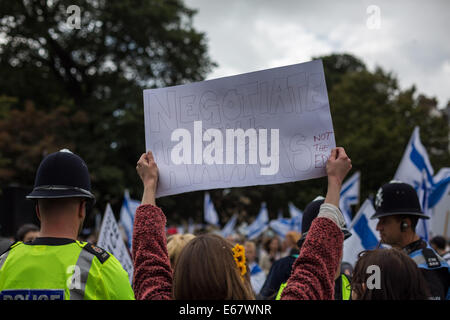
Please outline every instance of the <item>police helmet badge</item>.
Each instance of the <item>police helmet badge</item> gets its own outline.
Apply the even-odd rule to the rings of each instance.
[[[383,201],[383,189],[381,188],[380,187],[376,195],[375,206],[377,208],[381,207],[381,205]]]

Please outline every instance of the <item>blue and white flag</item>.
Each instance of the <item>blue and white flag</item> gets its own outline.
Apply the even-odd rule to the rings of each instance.
[[[445,237],[450,238],[450,168],[442,168],[434,177],[435,186],[432,191],[430,195],[428,204],[432,211],[430,225],[430,236],[440,235]]]
[[[292,203],[290,202],[288,205],[290,214],[291,216],[291,230],[294,231],[301,233],[302,231],[302,226],[303,212],[299,209]]]
[[[120,219],[119,224],[123,227],[127,237],[127,245],[129,249],[131,249],[132,241],[133,228],[135,213],[137,208],[141,203],[140,201],[134,200],[130,198],[129,191],[125,190],[124,194],[124,198],[120,213]]]
[[[269,224],[269,220],[268,211],[266,207],[266,203],[264,201],[261,206],[260,212],[255,220],[252,224],[248,226],[247,231],[246,233],[249,240],[253,239],[257,237],[268,228]]]
[[[302,231],[302,221],[303,215],[299,215],[291,218],[291,230],[294,231],[301,233]]]
[[[281,238],[284,239],[286,235],[291,229],[291,219],[283,218],[279,218],[275,220],[271,220],[269,224],[270,228]]]
[[[283,214],[282,209],[279,209],[277,217],[277,219],[282,219],[283,218]]]
[[[288,205],[291,218],[298,217],[303,217],[303,212],[299,209],[291,202],[289,202]],[[301,222],[301,219],[300,220]]]
[[[423,211],[425,214],[430,216],[429,205],[429,198],[435,184],[433,177],[434,172],[426,150],[420,141],[419,127],[415,127],[404,154],[395,174],[394,179],[412,185],[416,191]],[[428,230],[429,230],[428,226],[429,222],[425,219],[420,219],[415,232],[422,238],[427,241],[429,237]]]
[[[358,171],[350,177],[346,181],[342,186],[340,196],[340,201],[339,206],[343,214],[347,226],[351,225],[352,217],[351,205],[355,205],[359,203],[360,193],[360,172]]]
[[[280,216],[275,220],[270,221],[269,225],[272,230],[280,237],[284,239],[288,231],[295,231],[301,233],[302,220],[303,216],[303,212],[296,207],[293,203],[289,202],[288,205],[291,218],[284,218]]]
[[[436,206],[442,199],[445,194],[447,187],[450,183],[450,168],[443,168],[439,170],[439,172],[433,177],[434,185],[434,186],[429,196],[428,203],[428,208],[432,208]]]
[[[191,216],[190,218],[189,216],[188,221],[187,233],[194,234],[195,230],[195,227],[194,222]]]
[[[225,238],[234,234],[235,232],[235,227],[237,220],[237,214],[234,214],[226,224],[222,230],[221,231],[221,236]]]
[[[370,216],[374,214],[375,210],[370,200],[367,198],[360,208],[358,212],[350,225],[349,230],[352,234],[351,237],[344,241],[343,250],[343,261],[351,264],[354,266],[357,260],[358,254],[362,251],[367,250],[371,250],[376,248],[380,240],[379,233],[376,231],[377,219],[370,219]]]
[[[219,224],[219,218],[216,210],[208,192],[205,192],[204,201],[204,220],[209,224],[218,226]]]
[[[301,222],[302,217],[300,216],[296,216],[298,217],[290,218],[279,218],[275,220],[270,221],[269,225],[272,230],[280,237],[284,239],[289,231],[295,231],[301,233]]]

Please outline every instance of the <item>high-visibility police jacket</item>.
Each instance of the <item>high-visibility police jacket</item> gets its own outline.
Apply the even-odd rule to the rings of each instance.
[[[342,273],[341,274],[335,281],[335,300],[350,300],[351,298],[351,292],[350,281],[346,275]]]
[[[434,251],[434,250],[428,243],[421,239],[410,244],[403,249],[415,262],[422,272],[427,283],[431,294],[431,299],[439,300],[450,300],[450,267],[448,263]]]
[[[16,242],[4,253],[0,257],[0,300],[78,300],[82,299],[89,300],[93,299],[104,300],[125,300],[134,299],[134,294],[129,281],[128,275],[116,258],[106,251],[89,243],[63,238],[37,238],[31,243]]]
[[[351,293],[350,282],[346,275],[345,274],[341,274],[335,281],[335,300],[350,300],[351,296]],[[281,295],[283,291],[287,284],[287,282],[283,282],[285,283],[282,283],[278,291],[276,298],[276,300],[280,300],[281,299]]]

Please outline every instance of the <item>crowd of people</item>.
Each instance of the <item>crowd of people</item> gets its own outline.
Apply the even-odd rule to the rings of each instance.
[[[290,231],[283,240],[270,234],[257,243],[241,237],[224,238],[214,233],[188,234],[168,234],[166,228],[166,215],[157,205],[155,197],[159,173],[152,151],[142,154],[137,163],[136,169],[143,185],[142,201],[135,214],[131,254],[134,272],[131,285],[127,274],[113,255],[92,243],[78,240],[86,214],[86,206],[91,206],[96,202],[91,190],[89,173],[86,164],[79,156],[67,151],[56,152],[48,156],[41,162],[36,175],[35,186],[28,198],[36,201],[36,212],[41,224],[40,228],[28,224],[18,231],[16,242],[8,247],[0,257],[0,299],[22,299],[26,296],[47,299],[60,299],[237,300],[269,299],[278,300],[401,300],[450,299],[450,271],[446,238],[436,237],[428,243],[416,235],[415,230],[418,220],[428,218],[421,210],[417,195],[412,186],[396,181],[380,186],[372,219],[378,219],[377,229],[385,247],[361,252],[354,267],[342,260],[344,240],[352,236],[338,207],[342,183],[353,166],[343,147],[332,149],[326,167],[328,187],[325,198],[319,197],[309,203],[303,212],[302,233]]]

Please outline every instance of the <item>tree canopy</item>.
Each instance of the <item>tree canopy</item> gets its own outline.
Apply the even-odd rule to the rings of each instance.
[[[139,185],[134,166],[139,155],[145,151],[142,98],[142,89],[173,85],[202,80],[215,64],[208,57],[205,35],[192,27],[192,18],[196,11],[187,8],[180,0],[114,1],[84,0],[34,1],[0,1],[0,39],[0,94],[3,105],[1,112],[2,130],[6,130],[1,156],[4,175],[0,176],[2,184],[14,181],[21,184],[32,185],[34,175],[24,171],[20,164],[15,165],[21,158],[26,158],[28,165],[36,168],[43,156],[64,147],[71,146],[73,152],[80,154],[89,166],[95,193],[101,207],[111,201],[113,206],[121,203],[124,187],[130,188],[133,194],[138,192]],[[68,8],[75,4],[79,9],[79,28],[72,28],[71,21],[73,15]],[[17,120],[18,116],[33,122],[28,125]],[[30,139],[17,139],[19,131]],[[57,108],[64,108],[63,114],[57,114]],[[25,107],[31,103],[33,107]]]

